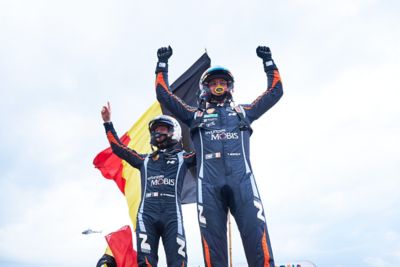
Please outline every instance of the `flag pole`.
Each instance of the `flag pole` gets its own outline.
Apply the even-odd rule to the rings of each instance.
[[[232,267],[232,242],[231,225],[231,219],[230,212],[228,209],[228,238],[229,246],[228,244],[229,248],[228,247],[229,251],[229,257],[230,267]]]

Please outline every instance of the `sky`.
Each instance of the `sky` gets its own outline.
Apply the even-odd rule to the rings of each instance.
[[[400,267],[400,109],[400,83],[398,77],[400,66],[400,2],[392,0],[353,0],[321,1],[317,0],[245,1],[208,0],[193,2],[186,1],[70,0],[1,0],[0,5],[0,111],[2,115],[0,137],[0,266],[8,267],[65,266],[73,267],[94,266],[103,253],[106,245],[104,235],[130,223],[125,199],[113,182],[103,178],[91,163],[95,155],[108,146],[100,114],[101,107],[110,100],[113,110],[112,119],[119,134],[123,134],[155,100],[154,79],[157,48],[170,45],[175,49],[169,65],[171,82],[187,69],[206,49],[214,65],[223,65],[230,69],[235,78],[234,100],[238,103],[250,103],[266,89],[267,80],[255,51],[258,45],[269,46],[282,78],[285,93],[280,102],[253,124],[254,133],[251,142],[252,165],[265,210],[269,232],[276,261],[281,263],[299,260],[308,260],[321,267]],[[185,205],[183,211],[188,247],[189,266],[203,266],[200,239],[195,205]],[[233,221],[233,266],[246,266],[244,254],[236,226]],[[102,230],[102,234],[81,235],[86,228]],[[165,266],[165,255],[160,247],[160,266]]]

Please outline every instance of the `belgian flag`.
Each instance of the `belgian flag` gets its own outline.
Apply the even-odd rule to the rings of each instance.
[[[93,161],[94,166],[99,169],[105,178],[114,180],[120,190],[125,196],[129,209],[129,213],[134,229],[136,229],[136,217],[141,198],[141,184],[139,171],[131,166],[126,162],[113,154],[111,148],[107,148],[98,154]],[[124,144],[142,154],[151,152],[150,141],[150,135],[148,129],[148,124],[151,119],[161,114],[172,115],[171,112],[161,105],[156,100],[144,113],[124,135],[120,139]],[[197,106],[197,92],[199,88],[199,81],[204,71],[210,67],[211,60],[205,52],[199,59],[176,80],[171,86],[173,93],[190,105]],[[194,168],[186,173],[181,196],[183,204],[196,202],[196,173]],[[187,151],[193,151],[193,145],[191,144],[188,127],[180,122],[182,128],[184,149]]]

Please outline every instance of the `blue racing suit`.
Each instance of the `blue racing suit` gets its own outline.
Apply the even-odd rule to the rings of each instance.
[[[272,107],[281,97],[283,93],[279,71],[275,68],[266,71],[268,79],[268,86],[265,92],[250,104],[239,105],[233,108],[229,103],[213,105],[209,103],[207,109],[203,111],[196,107],[189,106],[171,92],[168,81],[167,69],[156,68],[156,87],[157,99],[178,118],[191,128],[191,136],[197,156],[197,174],[198,178],[197,195],[198,218],[201,234],[204,260],[207,267],[214,266],[228,266],[227,239],[227,213],[229,209],[234,217],[240,232],[247,260],[249,266],[275,266],[267,228],[263,207],[253,174],[249,157],[249,141],[251,133],[250,124]]]
[[[140,170],[141,176],[141,192],[142,198],[137,217],[137,228],[136,233],[138,260],[138,266],[157,266],[158,260],[158,248],[160,236],[162,239],[165,250],[168,266],[178,267],[183,267],[187,266],[186,242],[181,207],[181,193],[183,182],[187,169],[195,164],[195,154],[186,152],[179,149],[170,149],[160,150],[156,155],[148,154],[140,154],[124,145],[118,137],[111,122],[105,123],[104,124],[108,140],[109,140],[112,150],[117,156],[126,161],[132,166]]]

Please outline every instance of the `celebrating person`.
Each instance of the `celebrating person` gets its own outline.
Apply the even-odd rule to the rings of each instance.
[[[274,260],[268,233],[264,211],[259,192],[252,171],[249,154],[249,140],[252,132],[251,123],[257,119],[277,103],[283,94],[280,76],[277,68],[272,58],[270,48],[260,45],[256,50],[257,55],[263,60],[263,64],[268,80],[268,87],[257,99],[250,104],[235,105],[233,99],[234,77],[228,69],[218,66],[209,69],[201,76],[197,107],[190,106],[171,92],[168,81],[168,60],[173,52],[171,47],[163,47],[157,50],[158,61],[156,68],[156,87],[157,99],[178,118],[190,127],[192,140],[197,154],[197,173],[198,179],[197,194],[198,219],[200,227],[204,259],[206,267],[215,266],[228,266],[227,239],[227,215],[229,210],[235,218],[242,240],[248,264],[253,267],[262,266],[274,267]]]
[[[164,115],[159,116],[150,121],[149,126],[151,137],[151,145],[157,149],[151,154],[140,154],[124,145],[117,136],[111,121],[111,108],[109,103],[103,107],[101,113],[108,140],[114,153],[135,168],[139,169],[141,174],[141,194],[142,198],[137,217],[137,229],[136,233],[138,266],[157,266],[158,260],[158,244],[161,236],[164,245],[168,266],[177,267],[187,267],[186,241],[181,208],[181,193],[183,182],[187,169],[195,164],[195,154],[186,152],[182,149],[181,138],[181,128],[177,120],[170,116]]]

